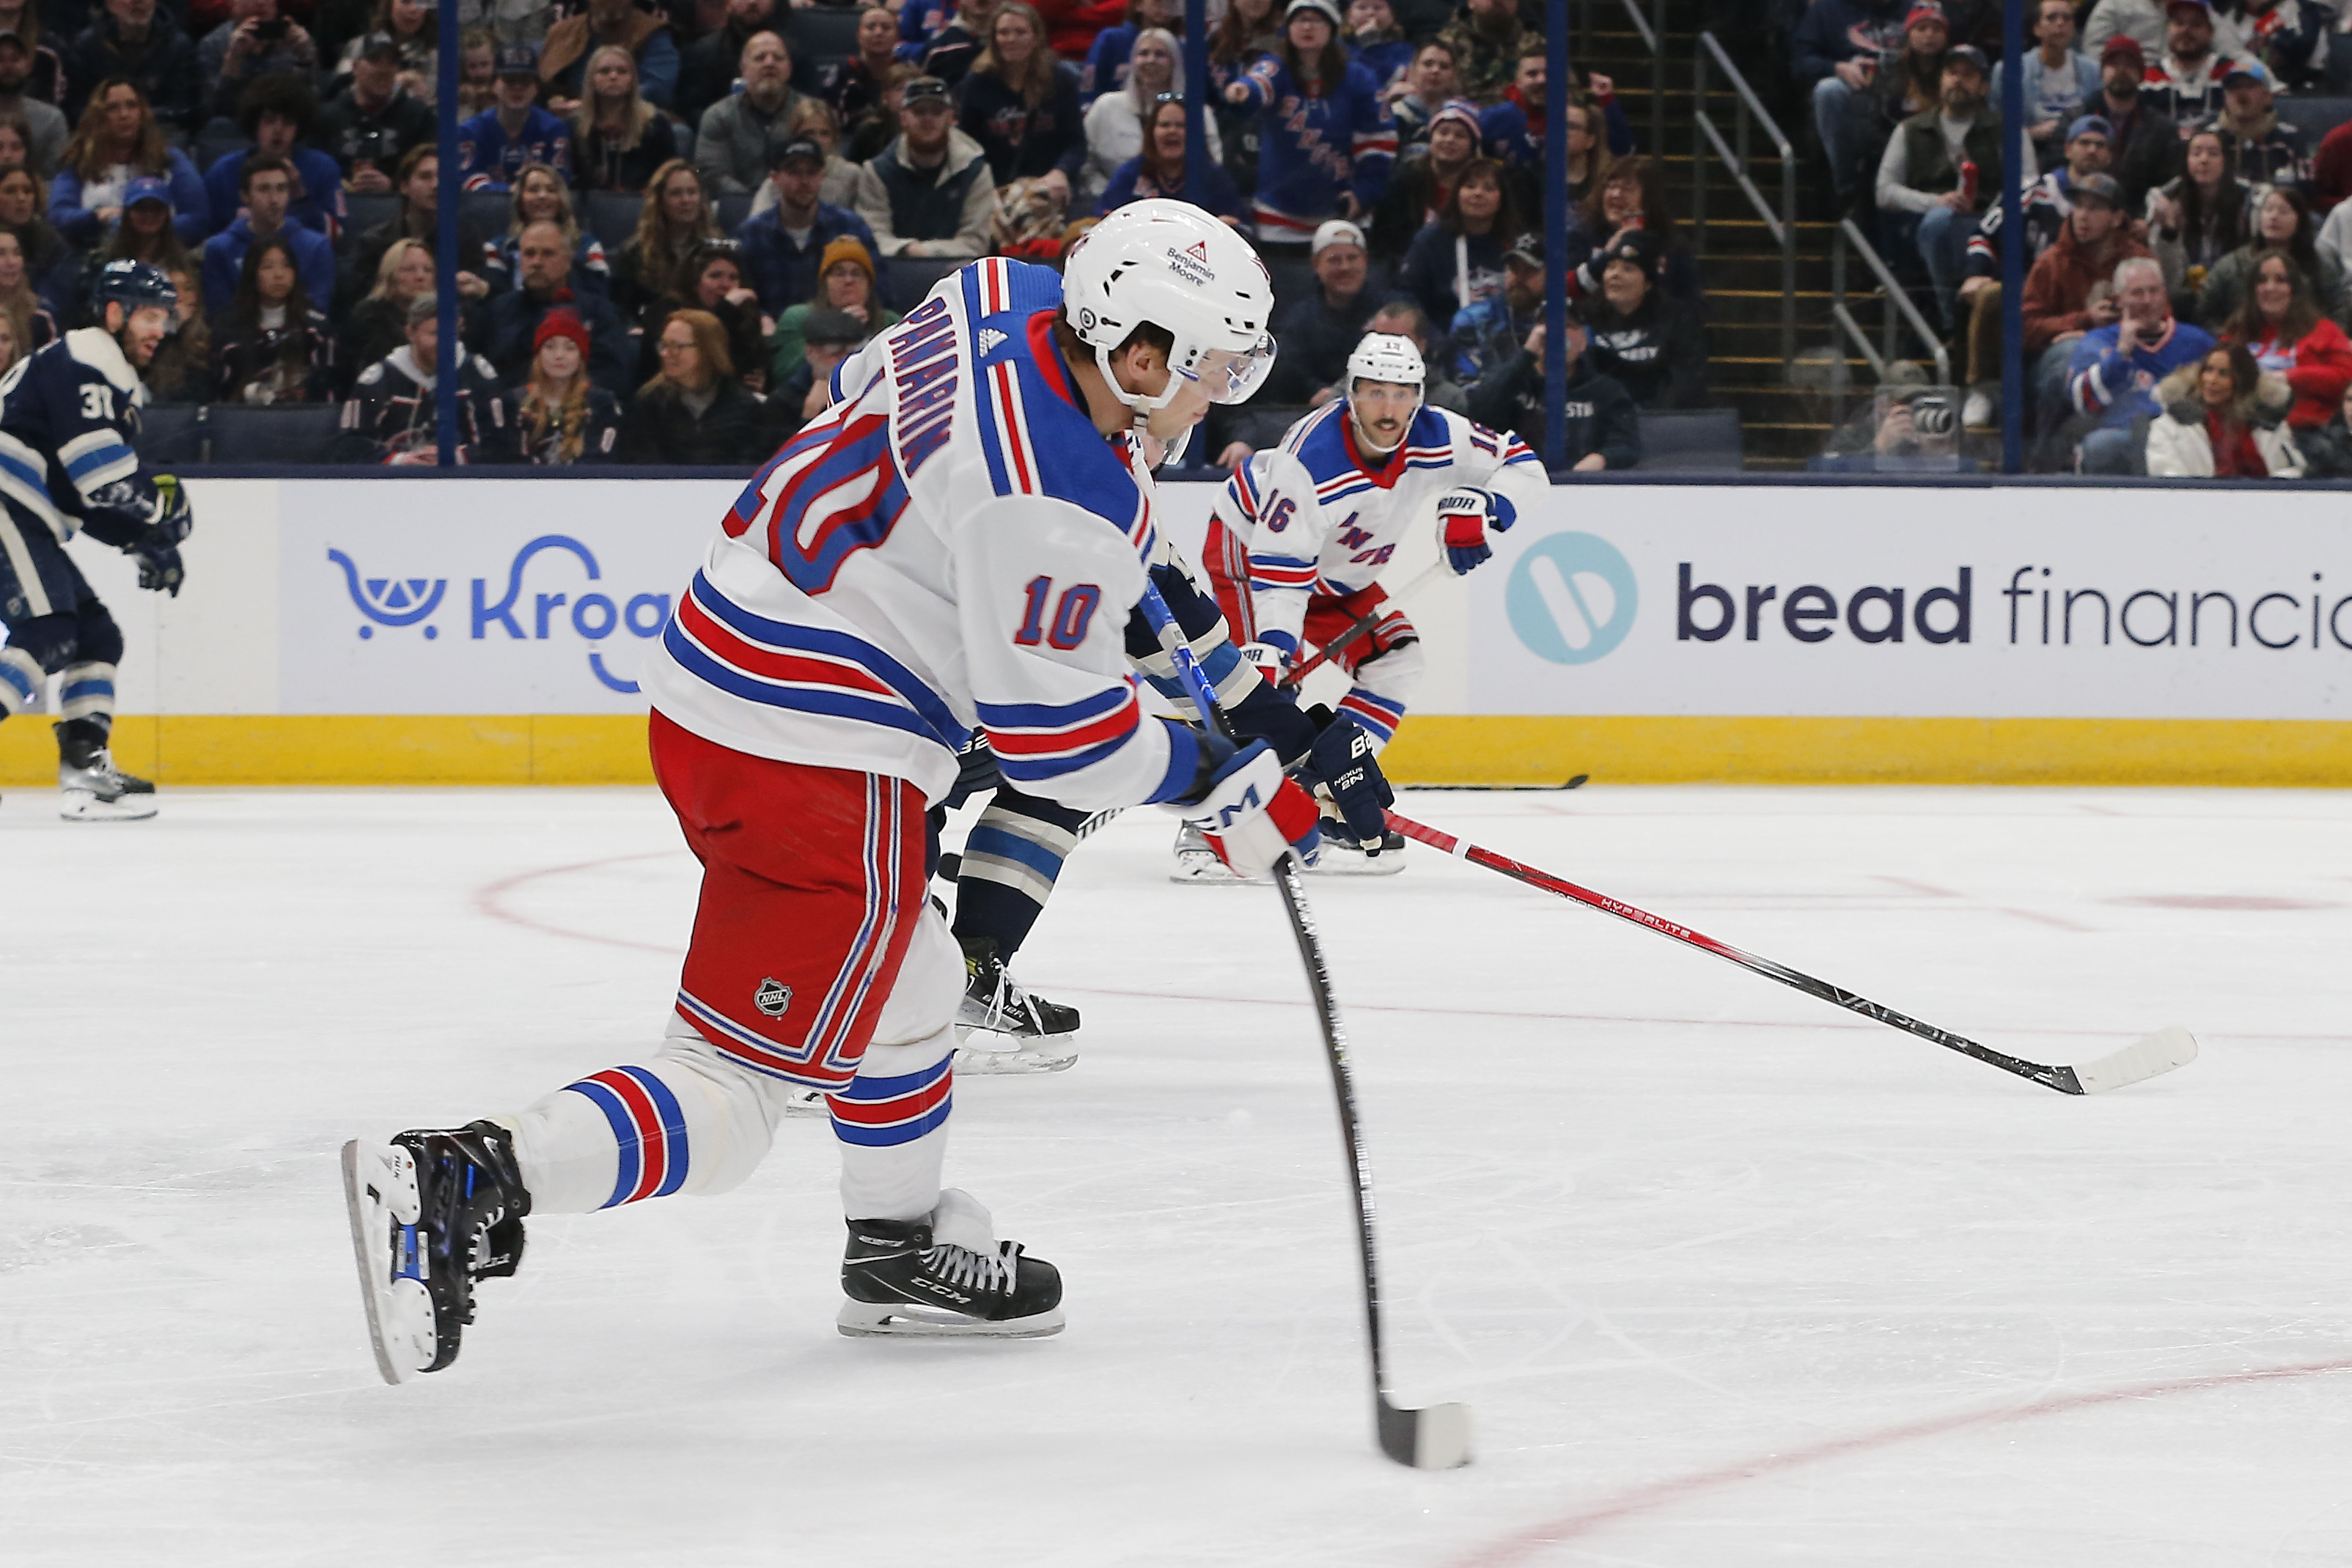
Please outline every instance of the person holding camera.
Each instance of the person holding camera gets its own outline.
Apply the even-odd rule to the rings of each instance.
[[[230,0],[230,17],[201,40],[196,53],[206,81],[213,84],[212,113],[225,117],[233,112],[248,81],[259,77],[291,72],[311,75],[318,69],[318,51],[313,38],[300,25],[280,15],[279,0]]]

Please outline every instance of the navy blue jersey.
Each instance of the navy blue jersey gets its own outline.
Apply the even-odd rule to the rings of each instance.
[[[155,485],[133,447],[147,392],[111,333],[96,327],[76,329],[17,363],[0,382],[0,497],[18,521],[41,523],[62,543],[84,528],[105,543],[127,545],[158,517],[161,505]]]

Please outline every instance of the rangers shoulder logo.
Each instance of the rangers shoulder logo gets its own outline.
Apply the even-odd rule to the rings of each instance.
[[[782,1017],[790,1006],[793,994],[792,988],[780,983],[772,977],[763,977],[756,988],[753,998],[755,1006],[763,1014],[772,1019]]]
[[[1007,334],[992,327],[982,329],[976,336],[976,343],[980,354],[984,357],[992,352],[1000,345],[1007,340]]]

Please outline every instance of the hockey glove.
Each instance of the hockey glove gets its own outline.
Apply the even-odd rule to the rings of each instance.
[[[1437,513],[1449,565],[1456,575],[1465,575],[1489,559],[1492,552],[1485,536],[1490,524],[1496,532],[1507,531],[1516,520],[1516,509],[1507,499],[1483,489],[1466,487],[1448,493],[1437,503]]]
[[[1237,651],[1242,659],[1251,664],[1268,685],[1280,686],[1289,660],[1288,655],[1283,648],[1267,642],[1252,642],[1240,646]]]
[[[154,517],[149,531],[150,538],[165,545],[175,545],[187,538],[193,528],[193,513],[184,490],[173,475],[155,476],[156,498]]]
[[[1387,832],[1384,810],[1395,800],[1392,789],[1378,766],[1372,738],[1353,720],[1345,716],[1328,720],[1296,774],[1303,785],[1310,789],[1319,787],[1328,791],[1350,833],[1369,852],[1377,854]]]
[[[142,590],[165,591],[175,599],[184,579],[185,572],[179,552],[173,545],[143,542],[130,552],[139,563],[138,585]]]
[[[1202,795],[1194,800],[1170,804],[1188,824],[1201,831],[1218,856],[1238,875],[1263,877],[1289,852],[1296,848],[1304,862],[1312,864],[1319,850],[1319,810],[1307,792],[1284,774],[1276,756],[1263,741],[1255,741],[1235,752],[1215,769]]]

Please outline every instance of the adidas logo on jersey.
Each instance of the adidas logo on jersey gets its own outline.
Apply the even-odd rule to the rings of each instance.
[[[976,340],[979,352],[983,357],[991,353],[1000,345],[1007,340],[1007,334],[993,328],[984,328],[977,334]]]

